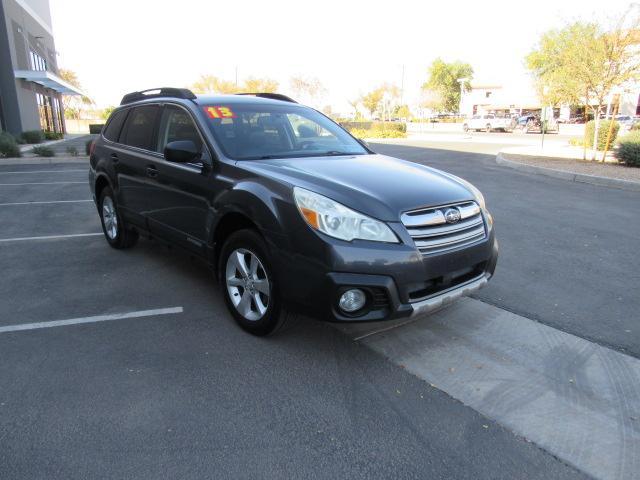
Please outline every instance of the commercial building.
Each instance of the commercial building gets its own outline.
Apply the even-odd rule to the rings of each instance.
[[[30,130],[40,130],[65,133],[65,127],[62,95],[81,95],[79,90],[60,78],[48,0],[0,0],[0,130],[5,130],[15,134]]]

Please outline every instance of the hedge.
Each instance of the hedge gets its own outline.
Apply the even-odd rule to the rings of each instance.
[[[104,125],[105,124],[89,124],[89,133],[92,134],[100,134]]]
[[[42,157],[53,157],[56,155],[55,154],[54,150],[47,146],[35,146],[32,151],[35,155]]]
[[[396,122],[367,121],[366,121],[347,121],[339,123],[341,126],[350,132],[355,129],[362,130],[367,130],[386,131],[384,130],[396,131],[406,133],[407,129],[406,123]]]
[[[599,150],[604,150],[605,148],[610,125],[612,121],[610,120],[600,120],[597,148]],[[595,128],[595,121],[589,121],[585,126],[585,135],[584,137],[588,148],[592,148],[593,144]],[[613,121],[613,128],[610,140],[610,148],[615,142],[620,127],[619,122]]]
[[[20,149],[14,136],[7,132],[0,132],[0,157],[20,157],[21,155]]]
[[[640,130],[633,130],[618,140],[618,148],[615,154],[619,161],[629,166],[640,167]]]
[[[35,144],[42,143],[45,138],[44,133],[40,130],[33,130],[31,131],[26,131],[22,132],[21,136],[24,142],[28,144]]]

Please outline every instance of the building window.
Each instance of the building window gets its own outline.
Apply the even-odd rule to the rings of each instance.
[[[54,112],[52,106],[52,102],[51,97],[37,93],[36,94],[37,100],[41,126],[42,130],[47,131],[59,131],[56,127],[56,123],[54,119]]]
[[[37,71],[47,71],[47,63],[45,59],[33,50],[30,50],[30,59],[31,69]]]

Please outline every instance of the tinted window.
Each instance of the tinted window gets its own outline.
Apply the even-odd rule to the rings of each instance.
[[[358,142],[339,126],[314,110],[296,105],[246,104],[230,104],[226,105],[212,105],[203,107],[208,117],[208,125],[227,156],[236,159],[251,159],[314,156],[327,156],[343,154],[366,154],[367,152]]]
[[[191,117],[184,109],[174,106],[166,106],[163,110],[162,116],[158,133],[157,152],[163,152],[165,145],[170,142],[181,140],[189,140],[193,142],[199,150],[202,148],[202,140],[194,123]]]
[[[111,116],[103,134],[106,139],[113,141],[117,141],[125,119],[128,112],[128,110],[119,110],[121,111],[114,112]]]
[[[159,111],[159,107],[155,105],[147,106],[135,107],[130,113],[127,118],[125,128],[121,136],[121,142],[128,145],[149,150],[153,150],[152,143],[153,132],[155,125],[156,119]]]

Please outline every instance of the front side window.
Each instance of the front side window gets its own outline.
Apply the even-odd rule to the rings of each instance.
[[[175,106],[167,105],[164,109],[161,117],[156,151],[163,152],[166,145],[171,142],[182,140],[188,140],[193,142],[198,150],[202,150],[202,140],[196,127],[189,114],[181,108]]]
[[[153,132],[156,120],[159,110],[159,106],[155,105],[134,107],[127,118],[126,124],[121,136],[121,143],[131,146],[149,150],[155,149],[152,143]]]
[[[339,126],[312,109],[295,105],[227,104],[203,106],[208,119],[208,126],[226,155],[237,160],[249,160],[273,158],[285,158],[309,156],[326,156],[347,154],[352,155],[360,155],[368,153],[364,147]]]

